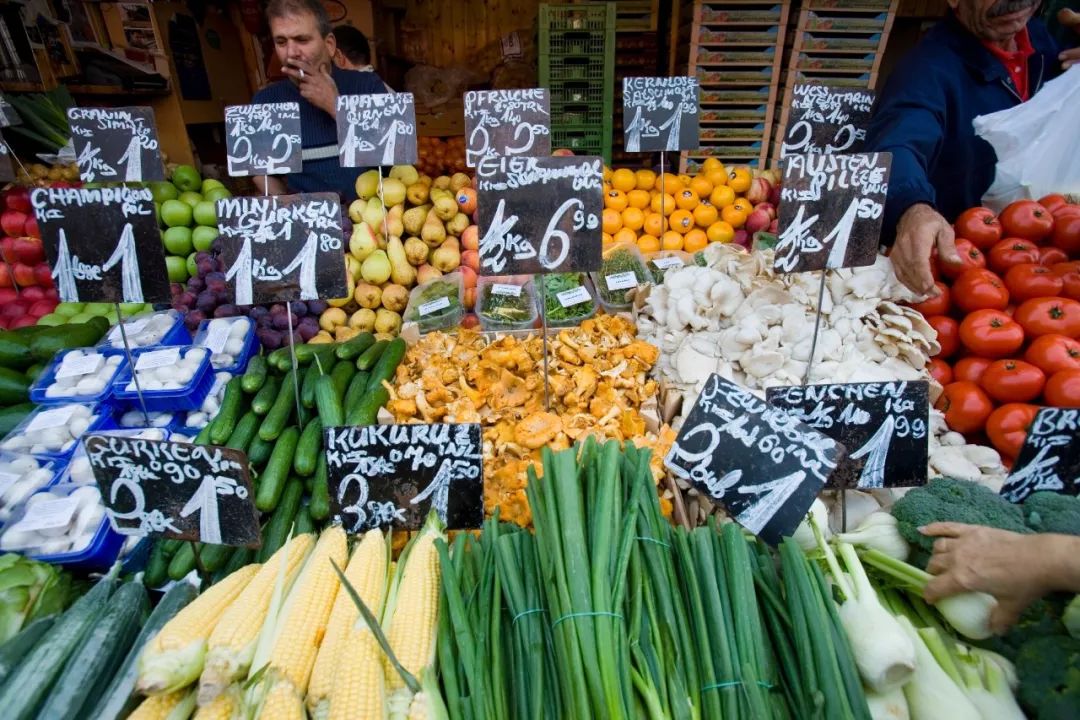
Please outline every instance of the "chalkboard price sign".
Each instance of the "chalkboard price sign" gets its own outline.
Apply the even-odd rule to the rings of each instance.
[[[68,116],[81,179],[86,182],[99,181],[128,182],[166,180],[153,111],[149,107],[85,108],[68,108]]]
[[[171,296],[160,231],[156,219],[151,189],[119,186],[110,188],[42,188],[31,191],[31,201],[61,300],[65,302],[169,302]]]
[[[694,77],[629,77],[623,79],[624,145],[626,152],[674,151],[699,148],[699,118],[700,108],[698,79]]]
[[[1080,409],[1047,407],[1039,410],[1030,428],[1020,452],[1001,490],[1001,495],[1011,502],[1019,503],[1032,493],[1039,491],[1050,491],[1073,496],[1080,495]]]
[[[228,174],[234,177],[296,173],[302,171],[302,158],[300,108],[296,102],[226,106],[225,115]]]
[[[466,146],[466,165],[474,168],[480,159],[491,156],[546,156],[551,154],[550,127],[550,109],[548,91],[542,88],[466,92],[464,99]]]
[[[793,155],[785,159],[778,227],[780,232],[775,248],[774,270],[781,273],[799,272],[873,265],[877,254],[891,162],[891,153],[846,155]]]
[[[390,166],[397,164],[410,164],[416,162],[418,155],[414,98],[411,93],[390,93],[392,94],[339,95],[337,103],[337,122],[340,164],[344,167]]]
[[[906,487],[924,485],[927,479],[929,387],[927,382],[882,382],[878,383],[838,384],[775,387],[767,390],[767,402],[851,449],[830,478],[836,487],[866,490],[887,487]]]
[[[480,275],[498,275],[597,270],[601,266],[602,158],[587,156],[566,157],[486,157],[477,166]]]
[[[156,534],[171,538],[223,545],[257,547],[262,543],[246,456],[242,452],[228,448],[106,435],[87,435],[84,441],[91,468],[98,483],[112,523],[118,532],[130,535]]]
[[[798,84],[794,87],[781,149],[781,159],[793,154],[823,153],[828,154],[857,153],[862,151],[875,95],[874,90],[806,84]]]
[[[430,510],[434,509],[449,529],[478,528],[483,522],[483,475],[481,433],[479,424],[443,424],[378,425],[326,428],[324,435],[332,513],[340,518],[348,532],[357,533],[379,527],[414,529],[421,527]]]
[[[773,545],[792,533],[805,516],[814,499],[838,466],[844,450],[842,445],[783,411],[766,403],[742,387],[713,374],[707,381],[695,405],[686,419],[665,461],[666,466],[677,476],[690,482],[709,498],[724,505],[727,510],[742,526]]]
[[[22,120],[18,113],[10,103],[2,96],[0,96],[0,128],[8,127],[12,125],[21,124]]]
[[[15,178],[15,175],[12,160],[12,156],[9,148],[4,140],[0,138],[0,183],[12,182]]]
[[[259,304],[283,301],[342,298],[348,294],[339,196],[328,192],[264,197],[236,197],[219,200],[216,206],[227,285],[235,292],[235,303],[242,305]]]

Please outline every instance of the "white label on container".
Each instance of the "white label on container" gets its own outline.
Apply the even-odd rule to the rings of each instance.
[[[444,296],[420,305],[418,308],[418,314],[421,316],[427,316],[450,306],[450,302],[449,298]]]
[[[69,354],[65,356],[55,375],[57,379],[79,376],[95,373],[101,368],[105,361],[105,356],[95,353],[93,354],[81,355]]]
[[[203,346],[209,350],[211,354],[218,354],[223,351],[230,336],[230,332],[232,323],[228,321],[213,321],[208,326],[207,333],[202,343]]]
[[[135,369],[138,371],[163,367],[175,364],[179,361],[179,348],[174,347],[165,349],[152,351],[140,354],[136,364]]]
[[[587,289],[583,286],[579,286],[573,289],[564,291],[557,293],[557,299],[562,307],[567,308],[586,302],[590,301],[591,297]]]
[[[79,499],[74,497],[66,497],[57,499],[38,502],[31,507],[15,527],[20,531],[25,532],[56,529],[69,526],[79,506]]]
[[[654,258],[650,261],[658,268],[664,270],[684,267],[685,264],[682,259],[676,256],[667,256],[669,257]]]
[[[63,426],[69,421],[75,410],[75,406],[68,405],[55,408],[37,413],[26,428],[26,432],[33,432]]]
[[[628,271],[605,276],[605,280],[607,285],[608,290],[623,290],[637,287],[638,283],[635,273],[631,271]]]
[[[0,496],[4,495],[12,485],[20,480],[21,475],[17,473],[4,472],[0,472]]]
[[[492,290],[491,289],[492,294],[504,296],[520,297],[522,292],[522,286],[507,284],[502,284],[496,283],[491,286]]]
[[[151,319],[148,317],[135,320],[126,321],[123,323],[123,334],[121,332],[121,328],[119,324],[111,330],[108,338],[110,342],[117,343],[122,343],[124,334],[130,336],[141,332]]]

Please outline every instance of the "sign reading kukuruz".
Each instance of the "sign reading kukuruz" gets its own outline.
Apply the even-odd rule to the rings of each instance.
[[[550,127],[550,111],[548,91],[543,88],[465,92],[464,101],[466,148],[466,165],[473,168],[481,158],[492,156],[546,156],[551,154]]]
[[[169,302],[171,296],[163,249],[150,188],[118,187],[108,188],[45,188],[32,190],[30,198],[60,298],[63,302]]]
[[[629,77],[623,79],[624,147],[627,152],[673,151],[699,148],[699,85],[697,77]]]
[[[872,489],[924,485],[927,479],[929,388],[927,381],[913,382],[886,382],[775,387],[767,389],[767,402],[851,449],[831,476],[830,483],[840,488]]]
[[[399,164],[413,164],[418,158],[414,99],[412,93],[389,93],[391,94],[338,95],[336,117],[338,134],[340,166],[347,167],[389,166]]]
[[[72,107],[67,111],[81,179],[86,182],[99,181],[122,181],[126,182],[164,180],[165,176],[153,110],[147,107],[85,108]]]
[[[1073,496],[1080,495],[1080,408],[1063,408],[1047,407],[1039,410],[1029,429],[1023,446],[1001,490],[1001,495],[1011,502],[1018,503],[1026,499],[1028,495],[1038,491],[1050,491]]]
[[[794,154],[824,153],[829,154],[862,152],[875,94],[873,90],[808,84],[797,84],[793,89],[791,105],[781,147],[781,158]]]
[[[553,272],[598,270],[601,264],[602,158],[587,156],[564,157],[488,157],[481,159],[477,167],[480,275],[532,274]]]
[[[228,174],[234,177],[257,175],[296,173],[302,171],[302,159],[300,106],[295,102],[226,106],[225,115]]]
[[[664,462],[675,475],[688,481],[712,500],[721,503],[742,526],[773,545],[792,533],[805,516],[814,499],[838,466],[844,450],[836,441],[757,397],[741,387],[713,373],[707,381]]]
[[[801,272],[873,265],[877,255],[892,156],[890,152],[846,155],[792,155],[785,159],[778,227],[780,231],[775,248],[774,270],[781,273]]]
[[[348,532],[356,533],[379,527],[414,529],[421,527],[430,510],[434,510],[449,529],[478,528],[483,522],[483,477],[481,432],[479,424],[448,424],[444,423],[334,427],[323,430],[332,515],[340,518]]]
[[[222,545],[257,547],[262,543],[246,456],[240,451],[228,448],[106,435],[89,435],[84,438],[87,455],[112,524],[118,532],[130,535],[155,535]]]
[[[266,197],[236,197],[219,200],[216,205],[221,244],[221,255],[226,267],[226,284],[234,291],[236,304],[245,305],[285,301],[343,297],[348,294],[339,196],[328,192]]]

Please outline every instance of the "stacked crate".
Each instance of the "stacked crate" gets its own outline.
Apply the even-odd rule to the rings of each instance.
[[[541,86],[548,88],[550,95],[552,149],[567,148],[580,155],[601,155],[610,163],[612,146],[614,94],[614,63],[616,7],[614,3],[593,2],[571,5],[541,4],[538,19],[539,34],[539,78]]]
[[[623,101],[623,79],[631,77],[654,77],[666,74],[666,69],[660,66],[658,42],[656,32],[640,32],[629,31],[617,33],[616,40],[614,96],[614,124],[612,158],[612,167],[638,167],[653,166],[654,159],[650,153],[629,153],[624,150]]]

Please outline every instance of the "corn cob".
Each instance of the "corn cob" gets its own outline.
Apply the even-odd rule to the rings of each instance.
[[[232,720],[233,716],[238,716],[241,705],[241,698],[239,686],[233,685],[221,692],[210,702],[199,706],[192,720]]]
[[[196,680],[202,672],[208,639],[225,610],[236,598],[261,567],[255,564],[241,568],[208,589],[183,609],[164,626],[150,642],[139,658],[139,668],[136,689],[143,694],[152,695],[166,693],[182,688]]]
[[[223,614],[219,623],[209,637],[204,668],[199,683],[199,704],[204,705],[209,703],[230,684],[246,677],[252,662],[261,630],[266,622],[274,589],[280,578],[284,581],[283,591],[287,592],[314,545],[314,535],[305,534],[294,538],[271,557]],[[287,560],[282,573],[282,559]]]
[[[334,671],[332,690],[327,702],[321,703],[313,716],[320,719],[320,712],[325,712],[326,720],[349,720],[353,718],[363,718],[367,720],[380,720],[387,715],[386,680],[381,660],[383,653],[374,635],[361,617],[348,632],[340,647],[340,654],[343,661],[338,663]]]
[[[128,720],[187,720],[190,716],[195,707],[195,694],[193,690],[186,689],[148,697],[128,716]]]
[[[305,720],[306,715],[302,698],[288,679],[283,677],[272,681],[264,697],[257,716],[258,720]]]
[[[334,681],[335,668],[339,665],[340,650],[347,641],[350,630],[357,622],[360,613],[347,592],[338,592],[327,626],[325,638],[316,658],[307,690],[306,704],[313,717],[320,719],[325,717]],[[369,608],[378,617],[381,613],[387,585],[388,547],[385,536],[377,529],[367,533],[355,549],[344,574],[346,578]]]

